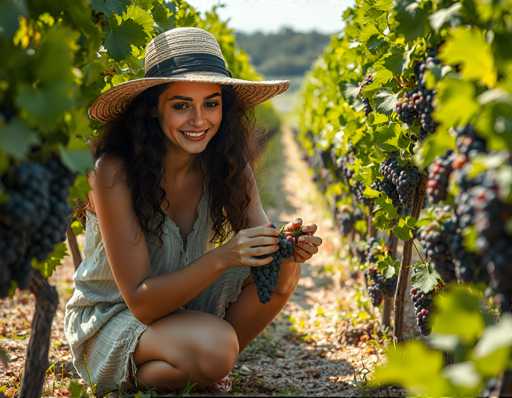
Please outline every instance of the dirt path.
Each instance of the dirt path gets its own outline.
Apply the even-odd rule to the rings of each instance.
[[[235,392],[246,394],[250,393],[308,395],[339,395],[350,396],[364,394],[361,385],[381,354],[381,344],[372,338],[376,335],[374,317],[367,315],[368,303],[361,290],[361,284],[347,277],[348,264],[343,261],[346,249],[335,228],[327,203],[312,181],[310,172],[299,151],[289,129],[270,143],[257,174],[263,203],[271,220],[284,222],[299,216],[307,223],[317,223],[318,234],[323,240],[321,251],[302,267],[302,278],[292,298],[278,317],[241,355],[236,371]]]
[[[336,231],[326,201],[311,180],[311,175],[297,148],[289,130],[271,140],[259,167],[258,177],[261,196],[269,215],[273,221],[283,222],[299,216],[306,222],[319,224],[318,234],[323,240],[321,252],[312,258],[311,262],[303,265],[300,283],[291,300],[278,317],[241,355],[233,374],[234,381],[233,395],[332,395],[355,396],[368,395],[368,391],[362,388],[369,372],[381,357],[382,339],[377,332],[375,319],[378,314],[373,314],[360,283],[349,277],[346,250]],[[8,369],[0,368],[0,396],[14,397],[20,386],[34,305],[33,297],[27,292],[18,292],[14,297],[0,302],[0,346],[8,351],[10,359]],[[64,305],[71,295],[73,266],[68,257],[51,279],[51,283],[56,285],[60,296],[60,304],[53,324],[50,360],[43,397],[70,396],[69,382],[82,384],[70,363],[70,353],[63,334]]]

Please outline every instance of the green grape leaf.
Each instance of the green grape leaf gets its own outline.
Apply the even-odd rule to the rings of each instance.
[[[507,364],[512,345],[512,318],[510,314],[504,314],[498,324],[488,327],[484,332],[481,338],[475,347],[472,356],[478,370],[485,375],[489,376],[493,376],[497,375],[503,371]]]
[[[455,16],[458,16],[462,7],[461,3],[456,3],[451,6],[447,8],[439,10],[430,16],[429,20],[432,27],[436,32],[445,24],[450,21],[454,19]]]
[[[125,20],[120,25],[113,28],[108,32],[105,42],[105,47],[109,52],[112,57],[116,60],[120,60],[127,57],[130,53],[131,45],[142,46],[146,43],[146,35],[142,26],[132,20]]]
[[[20,120],[15,118],[10,121],[10,123],[0,128],[0,147],[2,150],[18,159],[23,159],[28,152],[31,146],[39,143],[39,138],[36,131],[31,129]]]
[[[403,69],[405,53],[405,48],[401,46],[392,47],[389,53],[384,60],[383,64],[385,68],[391,71],[397,75],[402,73]]]
[[[70,189],[69,196],[71,200],[75,200],[75,199],[83,201],[87,200],[87,194],[90,190],[90,188],[86,174],[81,174],[76,177],[73,184]]]
[[[397,32],[405,37],[409,41],[411,41],[418,37],[425,36],[429,29],[428,20],[428,12],[421,7],[419,1],[408,1],[402,0],[397,3],[396,10]]]
[[[91,0],[91,5],[93,9],[97,12],[103,13],[107,16],[111,16],[113,14],[122,14],[127,7],[131,2],[128,0]]]
[[[415,159],[416,164],[422,169],[424,169],[430,165],[435,158],[444,154],[448,150],[455,149],[455,137],[445,130],[437,130],[435,133],[428,136],[416,152]]]
[[[441,374],[443,362],[443,354],[426,348],[425,345],[418,341],[411,341],[400,345],[396,350],[392,345],[387,352],[387,360],[385,364],[378,366],[375,370],[371,384],[378,386],[384,384],[398,384],[406,388],[412,396],[431,396],[435,397],[446,396],[449,388],[447,381]]]
[[[134,5],[130,5],[122,16],[122,20],[132,20],[136,23],[142,26],[146,34],[151,35],[154,29],[154,24],[155,22],[151,13],[151,12]]]
[[[466,287],[458,286],[451,286],[448,290],[440,293],[434,300],[435,310],[432,317],[432,332],[438,334],[445,334],[458,336],[462,341],[470,343],[480,337],[485,327],[484,321],[481,309],[481,296],[475,292],[470,290]]]
[[[462,76],[466,79],[475,79],[490,87],[494,87],[497,77],[491,46],[486,41],[483,32],[475,28],[456,27],[450,30],[450,36],[441,49],[439,55],[440,59],[449,64],[462,64]]]
[[[475,98],[475,89],[473,83],[451,77],[447,77],[440,81],[437,88],[438,92],[436,96],[435,107],[433,115],[435,119],[442,124],[441,128],[447,130],[453,126],[464,125],[469,122],[471,118],[475,115],[479,108],[478,104]]]
[[[55,81],[50,85],[38,87],[34,87],[26,83],[20,85],[16,99],[17,105],[26,112],[26,119],[32,124],[37,125],[41,129],[48,129],[57,125],[66,111],[72,108],[74,104],[68,84],[63,81]]]
[[[437,271],[427,263],[416,263],[413,268],[413,272],[411,276],[411,282],[412,286],[424,292],[424,293],[428,293],[435,289],[439,285],[441,278]]]
[[[375,97],[377,104],[377,109],[381,111],[386,113],[390,113],[394,111],[396,107],[396,105],[398,98],[398,93],[394,94],[388,91],[381,91],[375,95]]]
[[[70,29],[57,26],[53,26],[45,35],[37,55],[37,60],[35,63],[35,70],[38,80],[50,84],[57,82],[62,82],[65,80],[68,85],[73,84],[74,77],[73,72],[73,63],[74,53],[77,48],[76,43],[79,37],[79,33]],[[59,63],[54,61],[59,59]]]
[[[362,92],[366,94],[370,93],[372,91],[381,87],[391,80],[393,79],[393,73],[387,69],[381,66],[376,68],[374,72],[372,73],[373,77],[373,82],[363,87]]]
[[[52,252],[46,260],[40,262],[35,259],[32,260],[32,266],[36,269],[40,271],[45,278],[49,278],[53,273],[58,266],[61,265],[62,261],[68,254],[67,247],[64,241],[55,245]]]
[[[393,230],[393,232],[399,239],[404,241],[409,240],[413,238],[414,225],[410,225],[410,224],[406,218],[400,218],[398,222],[398,223]]]
[[[64,164],[71,170],[77,173],[84,173],[93,168],[93,159],[91,154],[88,149],[74,149],[61,147],[60,152],[61,158]]]
[[[18,29],[19,25],[19,17],[27,14],[27,10],[26,6],[25,1],[15,0],[4,0],[0,2],[0,36],[6,36],[9,38],[13,36]]]

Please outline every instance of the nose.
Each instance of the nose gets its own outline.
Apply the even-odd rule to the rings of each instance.
[[[192,115],[191,124],[196,127],[201,127],[205,125],[206,119],[205,120],[203,109],[199,106],[195,106],[193,109]]]

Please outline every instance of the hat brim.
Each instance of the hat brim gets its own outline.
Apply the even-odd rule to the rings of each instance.
[[[141,78],[128,81],[115,86],[100,95],[93,103],[89,109],[89,117],[95,120],[105,123],[114,119],[123,112],[134,98],[145,90],[158,85],[174,82],[196,82],[213,83],[232,86],[244,108],[250,108],[286,91],[289,86],[289,80],[255,81],[251,81],[233,78],[213,73],[190,73],[172,77]]]

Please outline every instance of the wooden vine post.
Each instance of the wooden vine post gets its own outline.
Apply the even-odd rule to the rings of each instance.
[[[72,229],[70,225],[66,232],[68,243],[71,253],[75,270],[76,270],[82,261],[82,257],[80,251],[78,243],[77,238]]]
[[[50,342],[52,321],[57,310],[59,298],[58,293],[55,287],[49,284],[48,280],[37,270],[33,269],[29,288],[36,299],[36,307],[34,316],[32,320],[30,337],[28,347],[21,390],[19,398],[35,398],[41,396],[45,378],[45,374],[49,364],[48,357]]]
[[[393,303],[393,298],[386,295],[385,294],[383,302],[383,309],[381,322],[384,327],[388,329],[391,327],[391,318]],[[398,242],[398,238],[392,232],[389,234],[388,243],[389,254],[392,258],[396,258]]]
[[[399,342],[403,341],[404,305],[406,291],[409,278],[411,258],[412,258],[412,249],[414,237],[404,242],[402,258],[394,300],[394,323],[393,338],[395,342]],[[427,176],[423,174],[416,190],[411,213],[411,216],[417,219],[423,205],[425,193]]]

